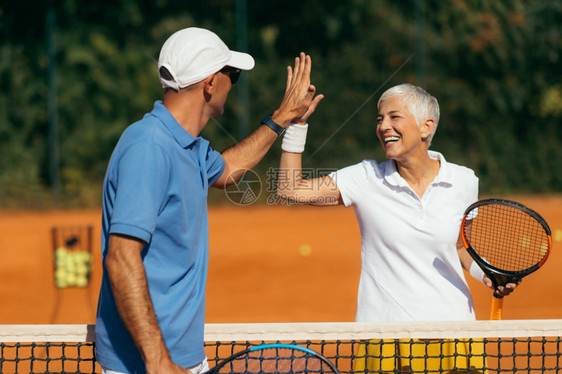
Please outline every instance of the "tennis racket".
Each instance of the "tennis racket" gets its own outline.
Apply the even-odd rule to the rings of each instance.
[[[536,212],[517,202],[503,199],[485,199],[472,204],[466,209],[461,226],[461,235],[463,243],[468,252],[471,256],[493,283],[494,288],[515,282],[539,269],[546,262],[552,246],[551,231],[546,221]],[[495,289],[493,299],[490,319],[499,321],[502,317],[503,296],[497,294]]]
[[[243,373],[329,373],[338,374],[338,371],[330,361],[320,354],[310,349],[290,344],[274,343],[276,344],[265,344],[249,347],[251,348],[235,353],[204,374],[232,373],[230,374]]]

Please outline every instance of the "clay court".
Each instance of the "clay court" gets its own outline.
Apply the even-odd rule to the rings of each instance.
[[[228,206],[210,207],[210,260],[207,308],[207,322],[324,322],[354,320],[356,294],[360,269],[360,237],[353,210],[340,207],[322,208],[255,205],[247,207]],[[1,302],[0,324],[77,324],[94,323],[97,294],[101,278],[101,271],[99,250],[101,214],[99,210],[84,211],[44,211],[40,212],[0,211],[0,298]],[[562,279],[558,273],[562,267],[562,196],[510,196],[542,214],[551,227],[553,236],[553,250],[545,266],[524,280],[522,286],[504,302],[504,319],[562,319]],[[54,279],[54,250],[51,235],[52,227],[93,226],[93,262],[89,286],[56,289]],[[478,319],[487,319],[490,311],[491,291],[469,277],[468,281],[474,296]]]

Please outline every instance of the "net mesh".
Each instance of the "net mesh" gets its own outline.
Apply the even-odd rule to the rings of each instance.
[[[270,324],[206,324],[205,346],[210,368],[235,353],[254,345],[278,342],[299,345],[313,350],[325,356],[343,373],[562,373],[561,344],[562,320],[512,320],[506,321],[443,322],[435,323],[316,323]],[[93,326],[79,325],[0,325],[0,373],[100,373],[101,369],[95,358]],[[264,372],[258,369],[246,372]]]
[[[0,373],[98,373],[102,371],[97,367],[94,352],[94,342],[66,342],[52,343],[46,342],[44,343],[1,343]]]

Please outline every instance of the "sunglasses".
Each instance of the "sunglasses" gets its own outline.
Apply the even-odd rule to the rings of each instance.
[[[240,76],[241,72],[241,69],[234,68],[229,66],[227,66],[220,70],[220,72],[224,73],[228,73],[229,77],[231,81],[231,84],[235,84],[238,80]]]

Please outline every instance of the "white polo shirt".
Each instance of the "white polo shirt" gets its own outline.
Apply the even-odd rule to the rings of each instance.
[[[440,153],[429,151],[430,158],[440,160],[440,168],[437,176],[420,198],[399,174],[393,161],[378,163],[374,160],[365,160],[358,164],[341,169],[330,175],[336,182],[346,207],[353,206],[359,223],[362,242],[362,265],[359,288],[356,321],[372,322],[381,321],[475,320],[473,300],[464,276],[456,248],[456,243],[464,210],[478,198],[478,179],[471,169],[446,162]]]

